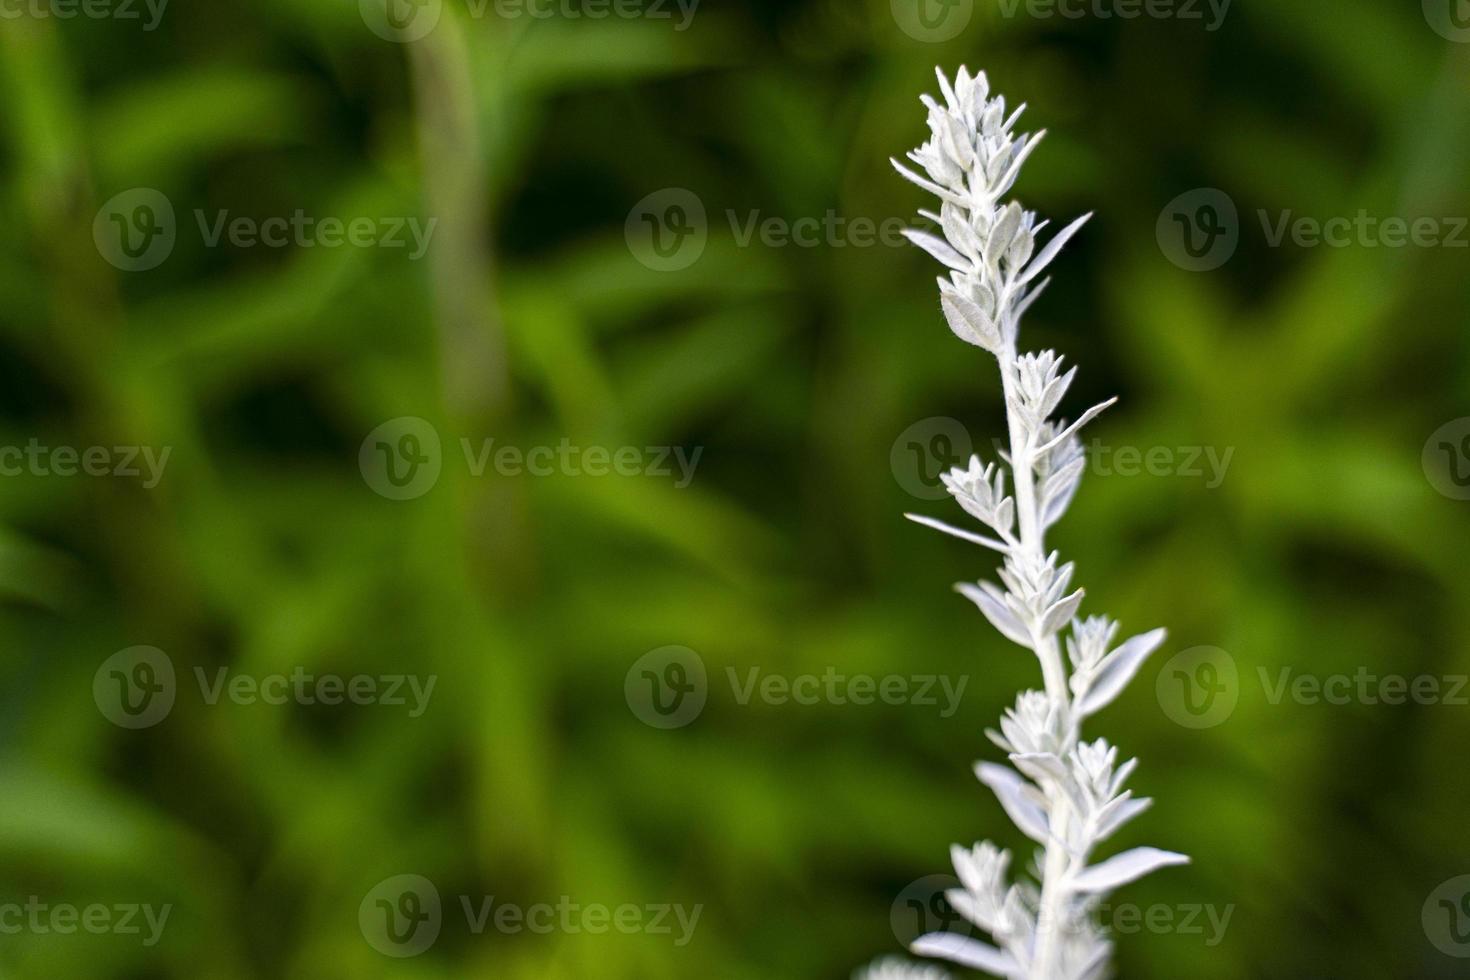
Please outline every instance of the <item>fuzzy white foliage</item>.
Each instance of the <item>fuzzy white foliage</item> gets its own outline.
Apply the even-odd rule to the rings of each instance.
[[[1010,879],[1010,854],[987,842],[951,851],[961,887],[946,896],[960,914],[990,935],[995,945],[955,934],[933,934],[916,940],[912,951],[1013,980],[1097,980],[1108,973],[1112,946],[1093,921],[1096,906],[1108,892],[1163,866],[1188,862],[1183,855],[1146,847],[1094,861],[1094,849],[1150,805],[1123,787],[1136,761],[1122,762],[1106,740],[1081,741],[1080,723],[1115,699],[1165,637],[1158,629],[1115,644],[1116,624],[1104,617],[1076,618],[1084,591],[1072,587],[1074,567],[1045,548],[1045,531],[1065,513],[1086,467],[1078,431],[1113,401],[1092,407],[1071,424],[1054,416],[1076,375],[1054,351],[1017,354],[1018,321],[1046,284],[1038,278],[1087,219],[1077,219],[1043,243],[1037,238],[1047,225],[1015,202],[1002,203],[1041,137],[1013,132],[1024,106],[1008,113],[1004,97],[991,95],[987,78],[961,69],[953,82],[938,72],[942,101],[925,96],[931,138],[907,157],[919,170],[894,162],[900,174],[940,198],[939,212],[922,211],[944,234],[910,231],[907,236],[947,268],[939,283],[942,315],[956,337],[995,355],[1008,415],[1009,451],[990,463],[977,458],[945,475],[944,485],[966,513],[985,527],[981,534],[913,514],[910,519],[1001,553],[999,584],[984,581],[956,586],[1003,636],[1036,654],[1045,689],[1022,693],[989,738],[1007,754],[1010,765],[979,763],[975,772],[1021,831],[1040,846],[1034,882]],[[891,963],[870,978],[923,977]]]
[[[856,974],[853,980],[950,980],[949,974],[932,966],[911,964],[897,958],[890,957],[879,961]]]

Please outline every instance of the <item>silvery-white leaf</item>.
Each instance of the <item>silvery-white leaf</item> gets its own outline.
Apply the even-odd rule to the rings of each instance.
[[[963,197],[915,173],[901,164],[895,159],[890,159],[892,164],[899,174],[918,186],[948,202],[963,206],[967,203]]]
[[[1102,709],[1117,697],[1136,674],[1145,660],[1166,638],[1166,630],[1160,628],[1131,638],[1110,654],[1098,665],[1097,676],[1079,709],[1085,715],[1090,715]]]
[[[1051,504],[1054,499],[1064,496],[1068,497],[1075,490],[1086,467],[1087,459],[1082,455],[1078,455],[1054,472],[1048,475],[1042,486],[1042,497],[1049,514]]]
[[[976,765],[976,773],[981,782],[991,788],[1007,814],[1021,831],[1036,842],[1045,844],[1050,836],[1048,819],[1045,811],[1038,801],[1039,794],[1014,771],[1002,766],[983,762]]]
[[[1014,144],[998,141],[998,145],[992,150],[988,160],[984,161],[983,166],[976,168],[984,177],[991,190],[992,197],[996,194],[996,187],[999,180],[1009,165],[1009,161],[1015,150]]]
[[[1065,513],[1078,488],[1087,462],[1084,456],[1080,455],[1048,478],[1043,488],[1043,512],[1042,523],[1044,528],[1048,528],[1059,520]]]
[[[955,844],[950,847],[951,862],[961,882],[967,890],[974,892],[984,892],[990,887],[990,883],[984,879],[974,859],[970,850]]]
[[[997,508],[995,522],[997,530],[1009,530],[1013,527],[1015,511],[1015,506],[1013,498],[1007,497],[1001,501]]]
[[[942,532],[951,536],[1001,552],[1005,552],[1010,549],[1003,542],[957,528],[935,519],[910,513],[903,516],[914,522]]]
[[[1012,268],[1021,268],[1033,254],[1035,240],[1033,235],[1023,228],[1017,234],[1006,254],[1007,264]]]
[[[993,526],[995,519],[995,509],[993,503],[983,498],[979,493],[973,494],[960,492],[954,489],[950,489],[950,493],[966,512],[988,526]]]
[[[1018,203],[1010,202],[1002,212],[1000,218],[992,229],[986,244],[985,258],[992,263],[998,261],[1001,256],[1010,246],[1022,221],[1022,210]]]
[[[987,135],[991,135],[999,129],[1004,113],[1003,99],[998,98],[988,104],[981,116],[980,123],[980,130]]]
[[[1033,780],[1039,782],[1048,779],[1058,782],[1064,781],[1067,776],[1066,770],[1060,758],[1051,753],[1014,753],[1008,756],[1021,772]]]
[[[1065,514],[1075,493],[1077,483],[1069,487],[1065,492],[1049,498],[1044,513],[1042,523],[1044,528],[1049,528],[1060,520]]]
[[[901,232],[908,240],[922,248],[932,256],[950,268],[963,272],[971,269],[971,263],[947,242],[932,234],[916,229],[905,229]]]
[[[961,209],[951,204],[945,204],[941,209],[939,223],[946,237],[954,247],[968,258],[974,258],[978,256],[980,244]]]
[[[1022,318],[1034,303],[1043,293],[1051,281],[1049,277],[1027,291],[1023,297],[1016,302],[1014,316],[1017,320]]]
[[[1076,483],[1086,466],[1086,457],[1079,455],[1073,459],[1060,469],[1048,476],[1043,487],[1043,496],[1047,498],[1054,497]]]
[[[1011,858],[1010,852],[1001,850],[986,840],[969,849],[953,844],[950,850],[951,860],[956,873],[965,889],[997,906],[1004,901],[1007,874]]]
[[[1039,456],[1049,451],[1076,433],[1089,422],[1118,401],[1116,396],[1089,409],[1075,422],[1070,424],[1046,443],[1036,449],[1035,453]]]
[[[993,352],[999,347],[999,337],[993,323],[975,303],[956,293],[946,293],[941,296],[941,306],[949,327],[960,339]]]
[[[1005,922],[1006,916],[1004,909],[1005,898],[1003,894],[971,891],[961,888],[955,888],[944,891],[944,898],[959,915],[969,922],[994,935]]]
[[[1132,774],[1139,761],[1135,758],[1127,761],[1117,768],[1108,789],[1108,795],[1113,796],[1118,795],[1127,779]]]
[[[945,891],[944,896],[947,903],[967,921],[975,925],[988,930],[990,924],[981,904],[972,892],[964,889],[950,889]]]
[[[1096,839],[1100,841],[1108,838],[1125,824],[1151,807],[1153,801],[1149,798],[1124,798],[1120,797],[1107,805],[1099,812],[1099,821]]]
[[[1055,235],[1020,276],[1019,281],[1023,283],[1028,282],[1041,273],[1056,256],[1071,237],[1092,217],[1090,213],[1079,218]]]
[[[1069,596],[1059,600],[1048,608],[1043,616],[1041,628],[1042,633],[1049,634],[1055,633],[1073,618],[1084,596],[1084,589],[1079,589]]]
[[[1068,562],[1055,570],[1051,577],[1049,586],[1045,591],[1045,602],[1048,606],[1059,601],[1067,589],[1075,571],[1075,562]]]
[[[1041,130],[1021,143],[1013,158],[1009,161],[1006,173],[995,183],[995,192],[1003,194],[1013,186],[1025,162],[1045,135],[1047,131]]]
[[[943,147],[942,137],[937,137],[923,148],[923,153],[908,153],[910,159],[924,168],[937,184],[952,188],[963,183],[965,172]],[[931,119],[931,130],[943,125]]]
[[[1032,621],[1028,604],[1013,592],[1007,591],[996,596],[1022,623],[1031,623]]]
[[[993,320],[997,310],[997,299],[995,293],[982,283],[976,285],[974,289],[975,302],[986,315]]]
[[[971,92],[968,98],[968,115],[978,120],[983,113],[983,108],[990,96],[990,85],[986,72],[982,71],[976,74]]]
[[[1049,417],[1056,408],[1074,380],[1078,369],[1074,366],[1069,372],[1056,378],[1048,384],[1047,388],[1042,397],[1040,409],[1040,414],[1044,417]]]
[[[965,129],[962,121],[951,114],[945,114],[947,125],[945,132],[947,139],[947,144],[959,165],[966,170],[970,169],[975,164],[975,154],[970,135]]]
[[[910,948],[915,954],[946,960],[1002,978],[1009,977],[1014,973],[1016,965],[1011,956],[992,946],[969,937],[948,933],[934,933],[922,937],[911,944]]]
[[[1029,649],[1032,649],[1032,640],[1029,632],[1021,621],[1004,603],[982,589],[968,583],[958,583],[955,588],[978,607],[994,627],[1007,638]]]
[[[1082,893],[1094,893],[1108,891],[1129,883],[1163,867],[1187,864],[1190,859],[1185,855],[1149,847],[1140,847],[1122,853],[1090,867],[1073,878],[1071,884],[1074,891]]]
[[[1108,942],[1101,942],[1078,974],[1077,980],[1102,980],[1109,975],[1109,962],[1112,951],[1112,944]]]
[[[947,105],[953,111],[960,111],[964,103],[957,97],[957,93],[963,94],[969,81],[967,72],[962,68],[956,78],[956,85],[952,86],[950,81],[941,68],[936,67],[936,73],[941,90]]]

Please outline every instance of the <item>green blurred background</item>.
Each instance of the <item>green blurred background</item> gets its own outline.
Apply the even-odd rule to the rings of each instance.
[[[986,0],[947,11],[954,37],[924,36],[898,0],[705,1],[693,15],[594,18],[575,2],[544,19],[445,0],[433,31],[409,44],[379,37],[381,10],[310,0],[204,5],[175,0],[157,21],[60,15],[46,6],[0,23],[0,445],[169,447],[163,479],[22,474],[0,478],[0,902],[171,904],[161,942],[125,935],[0,934],[0,977],[833,978],[899,946],[889,915],[914,880],[947,871],[950,841],[1021,842],[969,766],[997,753],[981,734],[1038,672],[949,586],[992,573],[993,556],[903,521],[905,509],[956,519],[952,505],[915,498],[901,434],[953,417],[985,452],[1004,427],[993,363],[950,337],[936,309],[932,262],[916,250],[823,237],[814,248],[740,241],[751,218],[905,220],[928,201],[886,163],[922,140],[933,66],[982,68],[1050,134],[1020,182],[1021,199],[1053,220],[1096,209],[1026,327],[1029,347],[1054,346],[1083,367],[1068,412],[1117,392],[1124,401],[1090,430],[1108,446],[1233,451],[1225,476],[1090,474],[1054,540],[1090,592],[1084,609],[1172,635],[1126,696],[1088,725],[1143,761],[1132,785],[1158,802],[1122,839],[1186,851],[1196,858],[1118,895],[1139,908],[1232,910],[1222,941],[1172,928],[1117,937],[1124,978],[1457,977],[1470,971],[1425,929],[1435,889],[1470,870],[1470,706],[1274,703],[1259,673],[1461,675],[1470,671],[1469,503],[1439,490],[1420,457],[1435,430],[1470,413],[1470,250],[1450,247],[1273,247],[1257,216],[1470,215],[1470,47],[1431,2],[1239,2],[1222,19],[1040,16]],[[429,707],[207,704],[192,677],[230,672],[437,676]],[[195,215],[437,218],[430,250],[208,246]],[[703,907],[693,936],[473,931],[459,900]],[[726,676],[823,674],[968,678],[959,711],[901,705],[740,703]],[[663,476],[473,474],[459,445],[700,448],[690,485]],[[119,728],[94,701],[93,677],[115,652],[145,643],[165,651],[180,677],[173,711],[151,728]],[[381,880],[422,874],[443,897],[443,932],[421,956],[390,959],[367,942],[358,908]],[[702,714],[673,731],[644,725],[625,699],[625,677],[644,654],[672,644],[696,650],[709,674]],[[441,476],[429,492],[402,502],[375,492],[358,450],[378,425],[407,415],[424,418],[443,440]],[[1154,689],[1167,657],[1202,644],[1226,649],[1239,669],[1238,704],[1211,728],[1175,724]],[[1171,200],[1217,187],[1239,207],[1238,248],[1218,269],[1191,272],[1172,262],[1155,229]],[[118,270],[92,235],[103,204],[136,187],[161,192],[178,215],[172,250],[154,269]],[[661,272],[637,244],[638,203],[669,187],[690,191],[706,211],[707,244],[687,268]]]

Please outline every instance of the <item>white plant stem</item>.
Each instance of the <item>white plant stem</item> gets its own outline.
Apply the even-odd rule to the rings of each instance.
[[[1044,559],[1044,532],[1040,525],[1036,496],[1031,436],[1023,431],[1020,420],[1014,413],[1008,413],[1009,451],[1019,530],[1019,546],[1022,554],[1038,563]],[[1065,671],[1054,635],[1043,636],[1037,635],[1035,649],[1041,664],[1047,695],[1059,703],[1067,703]],[[998,357],[1004,397],[1008,405],[1015,399],[1015,377],[1017,355],[1014,340],[1009,340]]]
[[[1051,835],[1046,845],[1042,893],[1038,917],[1037,943],[1030,980],[1044,980],[1054,975],[1058,948],[1055,938],[1061,928],[1062,905],[1065,894],[1062,883],[1070,862],[1065,848],[1070,810],[1064,795],[1054,787],[1047,791],[1051,805]],[[1040,562],[1044,557],[1044,534],[1038,514],[1032,456],[1033,450],[1017,416],[1008,412],[1009,454],[1011,459],[1019,530],[1019,545],[1028,558]],[[1065,671],[1055,634],[1036,637],[1036,652],[1041,665],[1047,695],[1055,703],[1066,706],[1067,743],[1076,743],[1077,732],[1066,687]],[[1017,356],[1014,341],[1008,341],[998,358],[1005,401],[1009,404],[1016,398],[1014,376]]]
[[[1063,794],[1054,788],[1047,793],[1052,805],[1051,837],[1046,844],[1043,885],[1038,917],[1037,942],[1030,980],[1046,980],[1055,974],[1058,945],[1055,940],[1062,927],[1063,883],[1071,868],[1065,845],[1071,810]],[[1009,456],[1011,461],[1018,522],[1019,552],[1038,563],[1045,557],[1044,530],[1040,527],[1033,469],[1035,448],[1016,415],[1008,412]],[[1065,669],[1055,635],[1033,635],[1048,697],[1054,702],[1066,706],[1067,744],[1076,743],[1077,731],[1066,687]],[[1016,399],[1014,376],[1018,356],[1014,341],[1007,341],[998,355],[1003,393],[1008,405]]]

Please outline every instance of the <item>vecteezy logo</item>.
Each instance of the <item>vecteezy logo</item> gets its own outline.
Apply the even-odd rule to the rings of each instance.
[[[917,498],[927,500],[944,499],[948,494],[940,477],[954,466],[965,466],[973,451],[972,443],[968,432],[960,422],[950,417],[930,417],[910,425],[895,439],[890,451],[890,466],[896,480],[905,491]]]
[[[973,17],[974,0],[889,0],[894,20],[905,33],[916,40],[935,43],[951,40],[964,31]]]
[[[707,215],[702,201],[693,192],[683,188],[666,188],[646,196],[633,207],[625,221],[625,239],[631,253],[643,265],[656,271],[679,271],[692,265],[703,255],[708,239]]]
[[[1208,271],[1218,268],[1232,257],[1238,246],[1240,234],[1238,212],[1233,200],[1223,191],[1213,188],[1199,188],[1180,195],[1162,209],[1156,224],[1156,239],[1166,258],[1181,268],[1191,271]]]
[[[1443,37],[1449,40],[1462,43],[1470,42],[1470,0],[1423,0],[1424,15],[1431,28]]]
[[[1426,476],[1433,487],[1443,495],[1452,499],[1470,500],[1470,417],[1463,417],[1445,424],[1433,433],[1424,446],[1421,461]]]
[[[963,889],[961,882],[954,876],[935,874],[918,879],[904,888],[893,902],[890,911],[890,924],[894,935],[900,944],[906,947],[922,936],[940,932],[953,932],[959,934],[971,934],[974,928],[956,910],[946,898],[946,892]]]
[[[107,658],[94,674],[93,687],[94,700],[100,712],[110,721],[123,728],[136,729],[151,727],[166,718],[174,704],[176,693],[175,672],[170,658],[160,649],[150,646],[134,646],[120,651]]]
[[[384,40],[400,43],[408,43],[419,40],[428,35],[437,25],[442,13],[442,0],[359,0],[359,12],[366,26]]]
[[[1445,455],[1447,459],[1451,482],[1457,487],[1461,488],[1470,486],[1470,473],[1462,469],[1470,460],[1470,436],[1464,436],[1457,445],[1451,441],[1446,440],[1439,442],[1438,447]]]
[[[704,662],[694,650],[680,646],[668,646],[646,653],[634,663],[625,677],[625,699],[635,716],[653,728],[673,729],[687,726],[701,714],[707,701],[708,683]]]
[[[359,907],[359,926],[364,937],[373,948],[386,956],[401,958],[417,956],[427,950],[437,940],[442,924],[442,907],[438,890],[432,882],[421,875],[405,874],[385,879],[368,892]]]
[[[387,421],[368,434],[359,450],[359,464],[364,480],[377,493],[391,500],[408,500],[423,496],[436,484],[442,470],[442,454],[439,434],[429,422],[419,417],[405,416]]]
[[[1444,898],[1439,899],[1438,906],[1445,915],[1447,929],[1456,944],[1470,944],[1470,892],[1465,892],[1455,900]]]
[[[442,14],[442,0],[359,0],[360,13],[368,28],[383,39],[399,43],[408,43],[419,40],[428,35],[437,25]]]
[[[113,266],[125,271],[144,271],[155,268],[168,258],[176,242],[176,220],[172,204],[166,196],[156,189],[141,187],[122,192],[109,199],[98,212],[93,222],[93,238],[100,255]]]
[[[1422,908],[1422,923],[1427,937],[1438,950],[1451,957],[1470,958],[1470,875],[1462,875],[1443,882],[1431,893]]]
[[[1166,663],[1157,677],[1156,692],[1160,706],[1170,719],[1185,727],[1199,729],[1213,727],[1226,721],[1236,708],[1239,696],[1239,674],[1234,658],[1227,652],[1217,647],[1201,646],[1178,653]]]

